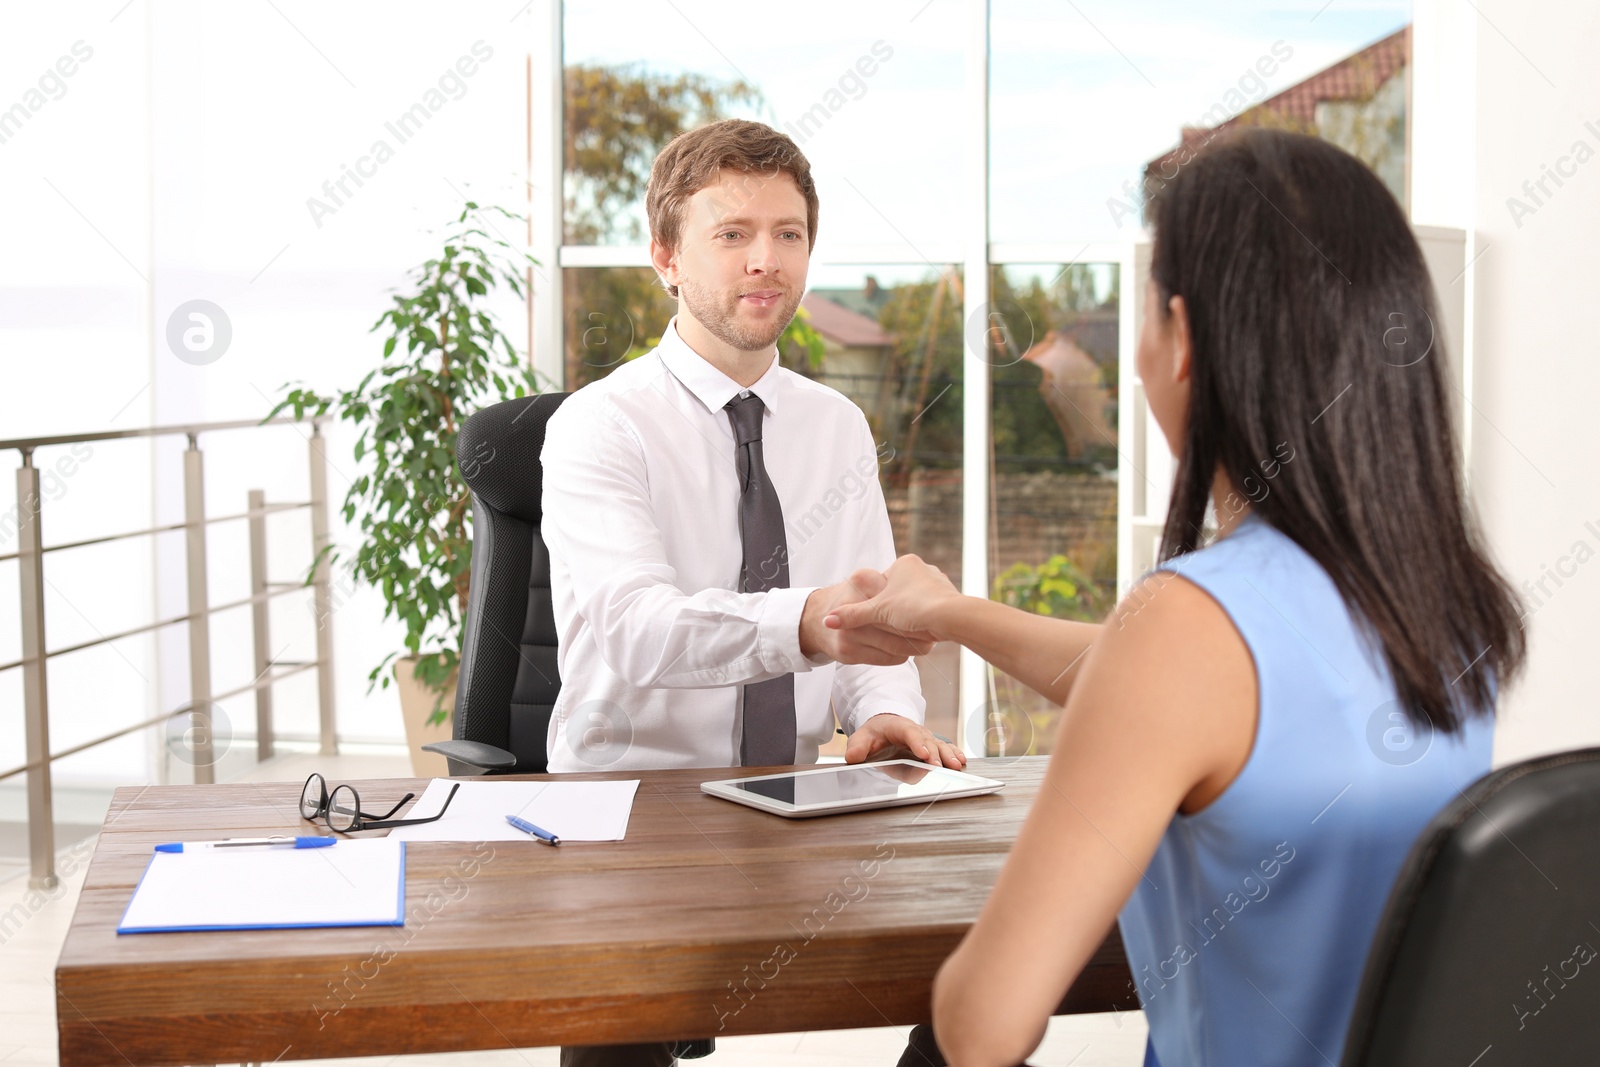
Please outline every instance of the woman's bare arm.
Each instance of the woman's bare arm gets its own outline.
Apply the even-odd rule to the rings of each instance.
[[[994,601],[966,596],[944,609],[947,620],[938,635],[968,647],[986,661],[1058,705],[1065,705],[1087,651],[1103,630],[1102,624],[1065,620],[1032,614]]]
[[[981,598],[962,596],[941,571],[913,555],[902,556],[884,574],[886,581],[870,600],[836,607],[824,621],[831,629],[878,626],[889,630],[960,642],[990,663],[1055,702],[1064,705],[1085,654],[1103,629],[1100,625],[1039,616]]]
[[[1167,582],[1090,646],[1071,691],[1044,785],[976,923],[939,973],[934,990],[934,1024],[940,1048],[954,1067],[1000,1067],[1021,1062],[1035,1049],[1050,1015],[1100,943],[1141,878],[1174,814],[1187,800],[1220,792],[1248,759],[1256,722],[1256,680],[1250,652],[1222,608],[1198,587],[1182,579]],[[1013,640],[1044,629],[1031,626],[1011,633]],[[978,618],[989,609],[954,609]]]

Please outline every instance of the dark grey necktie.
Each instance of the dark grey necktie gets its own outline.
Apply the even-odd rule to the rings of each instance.
[[[739,521],[743,553],[741,592],[760,592],[789,586],[787,551],[780,501],[764,465],[762,442],[763,402],[753,392],[730,400],[726,406],[735,436],[737,469],[741,490]],[[791,765],[795,760],[797,733],[792,673],[743,686],[743,722],[741,748],[741,766]]]

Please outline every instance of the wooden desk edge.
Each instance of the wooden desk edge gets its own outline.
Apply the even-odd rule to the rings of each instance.
[[[163,1067],[168,1064],[315,1058],[706,1037],[719,1032],[727,1035],[912,1024],[927,1021],[933,973],[965,931],[953,926],[932,937],[899,940],[900,969],[927,977],[874,980],[859,947],[834,946],[784,973],[784,995],[730,1000],[721,988],[680,988],[652,998],[528,996],[526,988],[502,999],[480,996],[431,1002],[352,1003],[333,1012],[306,1009],[150,1015],[139,1010],[138,987],[163,979],[159,965],[143,968],[64,958],[57,968],[59,1047],[61,1067]],[[1057,1014],[1138,1010],[1137,998],[1117,928],[1113,927],[1062,1001]],[[764,773],[763,767],[666,772],[594,772],[566,780],[636,778],[694,790],[705,777]],[[107,818],[106,831],[146,792],[118,789]],[[126,984],[130,990],[104,1011],[94,1010],[108,989]],[[397,788],[414,789],[427,779],[393,779]],[[475,961],[451,956],[447,967],[471,967]],[[846,973],[835,973],[846,958],[857,960]],[[1043,758],[1019,769],[1042,771]],[[77,1010],[76,997],[93,1015]]]

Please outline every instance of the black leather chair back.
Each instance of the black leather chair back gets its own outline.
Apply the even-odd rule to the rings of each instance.
[[[423,747],[447,755],[451,775],[547,772],[546,732],[560,687],[557,665],[557,636],[550,585],[550,556],[541,535],[542,466],[540,460],[547,421],[568,394],[552,393],[498,403],[469,417],[458,436],[457,463],[472,496],[473,519],[471,580],[451,740]],[[679,1059],[700,1059],[715,1051],[714,1038],[678,1042],[672,1052]]]
[[[1396,881],[1371,949],[1342,1058],[1342,1067],[1500,1067],[1513,1064],[1546,1067],[1600,1063],[1600,747],[1542,757],[1500,769],[1479,780],[1439,814],[1415,844]]]
[[[550,586],[550,558],[541,535],[542,469],[540,459],[547,421],[568,394],[549,393],[497,403],[472,415],[462,427],[457,444],[457,462],[472,496],[472,550],[471,580],[453,722],[453,737],[505,750],[515,756],[515,765],[496,769],[516,773],[543,773],[547,770],[546,732],[560,686],[557,664],[557,636]],[[451,761],[451,774],[481,773],[481,769]]]

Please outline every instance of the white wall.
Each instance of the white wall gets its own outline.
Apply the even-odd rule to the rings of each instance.
[[[438,253],[440,231],[468,196],[519,211],[525,202],[525,67],[530,20],[514,6],[376,3],[244,5],[109,0],[18,8],[0,43],[0,110],[9,109],[80,40],[93,52],[0,148],[0,186],[6,205],[0,283],[0,438],[264,416],[285,380],[300,379],[325,392],[355,385],[381,355],[381,340],[368,332],[408,267]],[[47,556],[49,643],[55,647],[185,611],[182,535]],[[58,749],[188,700],[187,643],[182,625],[161,634],[63,658],[51,664],[53,747]],[[46,543],[182,520],[181,440],[100,446],[45,506]],[[380,623],[382,600],[366,588],[336,596],[335,645],[340,732],[348,736],[402,736],[394,691],[366,694],[366,672],[402,640],[398,623]],[[306,499],[307,447],[292,428],[205,435],[208,510],[212,515],[243,511],[247,488],[263,487],[269,500]],[[221,359],[202,367],[180,361],[165,345],[166,324],[175,307],[196,297],[216,302],[232,320],[233,342]],[[248,561],[243,523],[212,527],[209,583],[213,605],[247,596]],[[249,612],[239,609],[213,622],[213,692],[250,681]],[[127,777],[161,739],[137,735],[59,764],[57,778]],[[274,581],[298,578],[309,559],[309,522],[299,514],[268,519]],[[403,144],[384,126],[421,100],[480,41],[494,53],[445,90],[446,102]],[[314,656],[312,620],[297,594],[274,603],[274,650],[290,660]],[[306,204],[383,139],[395,150],[333,213],[315,219]],[[278,687],[279,729],[315,733],[317,689],[309,672]],[[0,768],[21,761],[21,686],[15,670],[0,675]],[[336,511],[356,470],[352,434],[340,426],[328,451],[335,541],[355,543]],[[15,563],[0,564],[0,663],[16,658]],[[527,322],[520,301],[500,306],[502,325],[521,346]],[[11,507],[14,453],[0,453],[0,512]],[[223,706],[237,727],[253,727],[253,702],[245,695]],[[501,222],[513,242],[525,234]]]
[[[1600,659],[1593,647],[1600,630],[1600,481],[1594,407],[1600,392],[1600,360],[1596,359],[1595,293],[1600,281],[1600,67],[1593,59],[1600,42],[1600,7],[1578,0],[1532,6],[1503,0],[1478,0],[1479,11],[1451,0],[1419,0],[1417,7],[1417,119],[1413,184],[1417,222],[1465,226],[1469,231],[1469,285],[1470,477],[1482,519],[1500,563],[1524,596],[1530,653],[1527,675],[1503,703],[1495,753],[1499,764],[1558,749],[1600,744]],[[1549,178],[1535,201],[1524,188],[1558,166],[1569,173],[1559,187]]]

